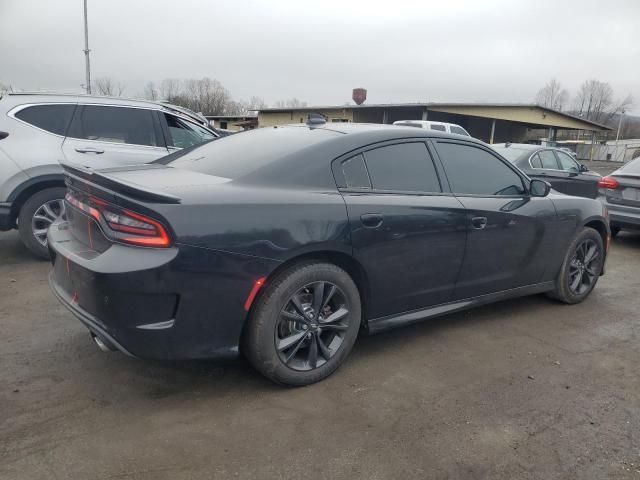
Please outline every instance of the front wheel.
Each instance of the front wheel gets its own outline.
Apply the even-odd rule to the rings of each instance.
[[[602,238],[597,231],[586,226],[575,238],[569,248],[561,269],[556,280],[556,287],[550,296],[564,303],[571,304],[579,303],[586,299],[596,285],[604,264],[604,250]]]
[[[302,386],[317,382],[330,375],[342,364],[354,345],[361,322],[360,294],[352,279],[345,271],[333,264],[314,262],[297,265],[281,273],[266,285],[264,293],[256,300],[245,334],[243,351],[254,367],[274,382],[291,386]]]

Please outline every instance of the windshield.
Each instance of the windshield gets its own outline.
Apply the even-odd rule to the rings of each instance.
[[[337,132],[323,129],[312,129],[301,127],[280,127],[259,129],[237,135],[230,135],[162,159],[156,162],[170,165],[174,167],[232,179],[246,175],[288,155],[312,145],[343,134]]]
[[[524,157],[529,156],[529,154],[533,153],[532,151],[528,150],[511,147],[500,147],[498,148],[494,148],[495,151],[508,160],[512,163],[514,163]]]

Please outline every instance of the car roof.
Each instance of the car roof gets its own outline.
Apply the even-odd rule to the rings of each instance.
[[[366,140],[377,138],[381,141],[405,138],[445,138],[465,141],[485,145],[485,143],[472,137],[461,135],[448,133],[443,131],[424,129],[420,129],[410,126],[386,124],[381,124],[337,122],[317,125],[297,124],[293,124],[281,126],[280,128],[301,128],[322,129],[336,132],[348,135],[354,139],[357,137],[370,137]]]
[[[533,151],[543,149],[552,148],[554,147],[546,147],[539,145],[519,143],[497,143],[490,146],[496,148],[511,148],[520,150],[524,150]]]
[[[7,102],[11,104],[11,107],[24,104],[35,103],[78,103],[78,102],[95,104],[133,106],[161,110],[172,110],[172,106],[168,104],[163,104],[159,102],[128,98],[81,94],[48,93],[36,92],[11,92],[2,97],[3,103]]]

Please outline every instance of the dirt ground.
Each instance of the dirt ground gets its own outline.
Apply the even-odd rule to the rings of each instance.
[[[588,300],[577,306],[563,306],[540,296],[508,301],[359,340],[347,363],[328,380],[306,388],[284,389],[269,383],[242,361],[225,364],[202,362],[165,364],[132,359],[118,353],[101,353],[90,340],[86,329],[51,296],[45,279],[50,266],[29,256],[13,232],[0,234],[0,479],[139,479],[264,478],[469,479],[569,479],[640,478],[640,346],[638,342],[640,319],[640,235],[622,234],[613,243],[606,274]]]

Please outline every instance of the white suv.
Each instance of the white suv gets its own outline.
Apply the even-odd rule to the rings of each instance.
[[[393,125],[414,127],[427,129],[462,135],[467,136],[471,136],[464,128],[459,125],[450,123],[421,120],[400,120],[393,122]]]
[[[79,164],[92,168],[147,163],[182,148],[188,147],[216,138],[217,134],[199,123],[198,119],[171,105],[152,102],[82,95],[24,94],[11,93],[0,97],[0,231],[18,228],[21,240],[35,255],[48,258],[47,229],[50,224],[65,213],[64,201],[65,189],[63,170],[59,162]]]

